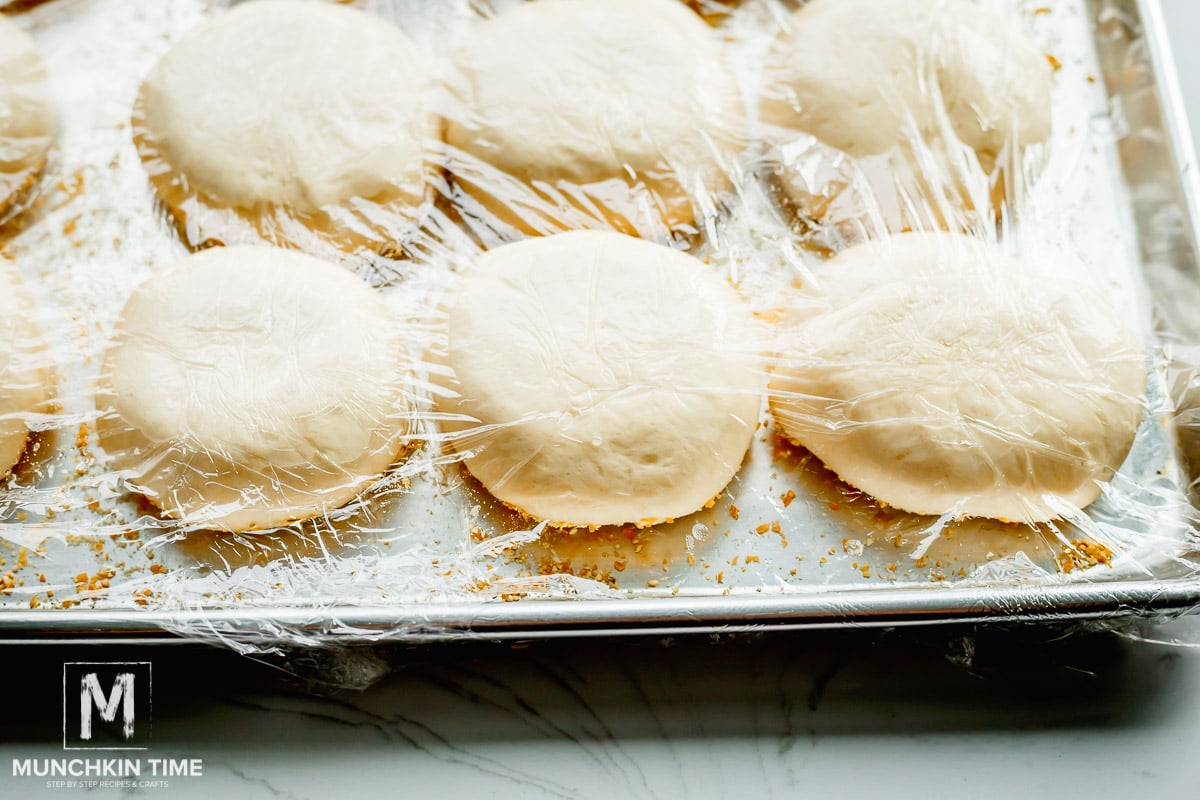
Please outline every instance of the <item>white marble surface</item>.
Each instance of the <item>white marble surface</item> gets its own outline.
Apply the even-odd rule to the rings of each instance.
[[[397,671],[366,691],[313,697],[311,685],[289,683],[279,672],[226,652],[175,648],[155,651],[153,756],[202,758],[202,777],[171,779],[167,788],[137,793],[149,797],[313,798],[376,797],[626,798],[957,797],[1196,797],[1190,757],[1200,745],[1200,657],[1176,648],[1130,644],[1110,635],[1058,638],[1046,630],[1018,633],[990,630],[968,637],[957,632],[812,634],[710,640],[538,642],[519,649],[482,643],[390,652]],[[60,661],[82,655],[74,647],[5,651],[10,688],[2,731],[5,774],[11,758],[61,756],[58,702]],[[0,797],[61,796],[36,778],[0,778]],[[98,650],[86,654],[104,660],[146,657],[144,651]]]
[[[1200,651],[1132,641],[1109,634],[1060,636],[1052,630],[996,630],[780,635],[719,640],[542,642],[521,648],[484,644],[405,648],[328,663],[291,665],[304,675],[328,674],[333,665],[364,677],[390,666],[395,670],[365,691],[322,692],[323,687],[229,652],[180,646],[151,650],[13,646],[0,651],[0,673],[5,687],[0,726],[0,798],[57,797],[80,790],[47,788],[43,779],[11,777],[11,759],[61,757],[61,663],[70,660],[153,660],[155,681],[152,756],[202,758],[203,776],[171,779],[165,789],[89,791],[89,796],[281,798],[722,798],[864,797],[1059,798],[1198,797],[1200,781],[1191,770],[1200,745]],[[1200,122],[1200,2],[1164,0],[1191,117]]]

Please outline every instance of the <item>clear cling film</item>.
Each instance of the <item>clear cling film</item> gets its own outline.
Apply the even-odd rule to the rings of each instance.
[[[5,637],[176,635],[254,650],[395,639],[1073,617],[1178,612],[1200,599],[1195,499],[1200,273],[1152,56],[1157,43],[1136,3],[1117,0],[743,0],[739,2],[315,0],[48,0],[0,5],[0,62],[25,65],[0,71],[0,192],[0,398],[0,631]]]
[[[5,79],[1,89],[5,111],[0,133],[0,220],[10,217],[19,209],[18,202],[34,181],[37,173],[44,163],[51,144],[53,123],[46,89],[47,77],[46,68],[33,40],[18,26],[0,19],[0,51]]]

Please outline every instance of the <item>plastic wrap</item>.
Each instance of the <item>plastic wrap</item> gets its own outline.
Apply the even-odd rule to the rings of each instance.
[[[1129,153],[1159,117],[1131,118],[1120,60],[1144,58],[1132,6],[1076,0],[867,4],[855,19],[803,32],[834,0],[703,3],[578,0],[324,3],[55,0],[12,15],[44,54],[59,129],[33,205],[5,228],[4,259],[30,299],[0,304],[0,332],[17,361],[0,361],[0,422],[30,429],[27,450],[0,492],[0,626],[17,633],[158,630],[255,649],[381,639],[760,625],[878,624],[991,616],[1038,618],[1175,610],[1194,601],[1196,513],[1189,499],[1195,340],[1174,306],[1200,287],[1191,245],[1158,258],[1162,222],[1142,215],[1184,208],[1162,175],[1151,207],[1138,166],[1162,155]]]
[[[134,140],[152,183],[185,242],[193,247],[263,242],[320,253],[325,256],[400,254],[431,200],[430,180],[440,129],[430,104],[432,85],[428,63],[401,29],[333,4],[303,6],[263,2],[240,5],[203,23],[172,45],[141,83],[132,118]]]
[[[0,77],[0,105],[5,109],[0,121],[0,226],[30,199],[23,196],[34,182],[35,175],[44,163],[51,144],[53,122],[51,116],[46,70],[33,41],[25,32],[5,19],[0,19]]]

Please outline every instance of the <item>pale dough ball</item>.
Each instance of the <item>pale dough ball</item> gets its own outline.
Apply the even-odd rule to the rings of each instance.
[[[445,424],[450,433],[474,432],[456,441],[472,474],[500,500],[534,517],[563,525],[648,524],[693,513],[721,492],[739,468],[756,426],[761,397],[758,361],[748,352],[749,312],[732,288],[691,255],[612,232],[573,232],[512,244],[484,253],[452,292],[447,305],[448,350],[444,359],[453,376],[438,379],[457,396],[439,398],[440,411],[467,417]]]
[[[980,153],[994,158],[1007,143],[1022,145],[1043,141],[1049,136],[1051,124],[1050,90],[1053,72],[1046,56],[1014,20],[991,15],[967,0],[810,0],[793,14],[769,55],[762,115],[769,123],[810,133],[831,146],[857,157],[885,152],[902,142],[906,126],[914,125],[918,133],[936,135],[943,129],[939,117],[944,113],[956,137]]]
[[[437,124],[428,107],[429,72],[409,37],[383,19],[328,3],[287,0],[253,0],[239,5],[197,29],[170,48],[143,83],[134,112],[135,140],[157,190],[176,217],[190,244],[263,240],[300,247],[316,232],[346,246],[382,243],[406,233],[429,194],[430,144],[437,141]]]
[[[31,37],[0,14],[0,212],[4,211],[18,192],[29,185],[45,161],[52,139],[53,121],[49,103],[46,69]]]
[[[32,319],[33,303],[15,272],[0,263],[0,477],[8,474],[21,458],[30,434],[29,419],[31,414],[48,412],[53,376],[49,365],[42,331]]]
[[[845,250],[828,263],[826,290],[810,292],[802,318],[790,330],[771,385],[773,414],[785,435],[807,448],[847,482],[889,505],[917,513],[988,517],[1025,523],[1057,518],[1064,506],[1083,508],[1097,498],[1129,452],[1143,412],[1147,382],[1146,359],[1138,341],[1104,298],[1085,285],[1033,273],[991,244],[953,234],[906,234]]]
[[[999,209],[1007,199],[1005,171],[1025,146],[1045,141],[1050,135],[1052,69],[1048,60],[1015,19],[992,15],[967,0],[812,0],[793,13],[768,55],[761,109],[763,121],[778,128],[768,136],[782,140],[785,154],[777,171],[784,194],[808,217],[886,232],[910,229],[966,229],[963,211]],[[832,169],[833,174],[820,176],[809,166],[813,160],[831,160],[826,147],[857,160]],[[955,140],[976,153],[979,167],[972,169],[953,154]],[[812,135],[818,144],[805,149],[789,131]]]
[[[204,250],[158,273],[136,288],[121,314],[113,344],[105,358],[98,397],[100,442],[127,480],[168,515],[195,526],[228,530],[264,529],[321,514],[351,500],[395,462],[409,430],[403,347],[397,322],[371,287],[339,267],[293,251],[246,246]]]
[[[729,187],[725,164],[735,152],[744,122],[742,105],[720,41],[701,19],[675,0],[542,0],[518,5],[476,26],[457,53],[458,74],[451,83],[459,102],[448,114],[447,142],[495,170],[456,167],[457,180],[496,216],[530,233],[537,228],[526,217],[563,229],[580,215],[631,233],[663,224],[671,228],[693,223],[700,203],[716,203],[714,195]]]

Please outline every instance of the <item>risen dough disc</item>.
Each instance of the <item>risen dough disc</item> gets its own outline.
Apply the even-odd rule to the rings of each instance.
[[[440,410],[478,420],[447,423],[449,432],[479,431],[456,444],[463,451],[479,449],[465,461],[471,472],[499,499],[538,518],[565,525],[644,524],[693,513],[722,491],[740,466],[756,425],[761,394],[755,359],[745,354],[748,314],[737,294],[696,259],[674,250],[615,233],[574,232],[507,245],[484,254],[452,293],[448,306],[448,364],[455,377],[440,380],[461,397],[439,399]]]
[[[0,15],[0,213],[8,206],[16,193],[29,184],[44,162],[52,140],[52,117],[48,102],[47,73],[32,39],[12,22]]]
[[[598,218],[623,231],[690,224],[702,196],[723,190],[729,182],[722,164],[731,154],[745,119],[734,80],[724,60],[721,42],[702,20],[676,0],[541,0],[518,5],[477,26],[459,51],[455,92],[461,102],[451,111],[446,133],[448,142],[501,172],[456,167],[457,177],[469,192],[500,218],[531,233],[541,227],[571,227],[576,217]]]
[[[367,244],[377,247],[406,233],[428,193],[429,143],[437,137],[435,121],[427,107],[428,74],[411,41],[390,23],[362,12],[325,3],[288,0],[253,0],[239,5],[189,34],[166,53],[143,83],[134,114],[135,139],[156,189],[174,213],[190,244],[268,241],[296,246],[310,245],[315,232],[347,248]]]
[[[1006,198],[1007,167],[1023,147],[1050,137],[1052,69],[1045,55],[1014,20],[993,15],[966,0],[811,0],[794,12],[768,56],[761,115],[793,153],[781,159],[779,179],[786,196],[808,217],[896,232],[911,228],[965,228],[961,210],[999,208]],[[840,168],[841,175],[815,179],[808,161],[829,159],[820,146],[800,149],[789,130],[812,135],[821,144],[859,160]],[[979,156],[977,168],[955,156],[956,139]]]
[[[813,134],[827,144],[857,157],[881,153],[901,143],[906,126],[914,125],[920,134],[936,134],[941,131],[940,114],[945,113],[956,136],[979,153],[994,157],[1007,142],[1021,145],[1044,140],[1051,131],[1050,89],[1052,70],[1046,57],[1013,20],[991,15],[967,0],[811,0],[794,13],[768,58],[768,82],[762,111],[767,122]]]
[[[1136,339],[1106,300],[1084,285],[1034,274],[990,244],[951,234],[907,234],[844,251],[828,263],[828,290],[812,298],[806,317],[793,328],[771,384],[773,413],[785,434],[806,447],[844,480],[890,505],[916,513],[964,515],[1030,522],[1057,518],[1065,506],[1081,508],[1091,503],[1126,458],[1142,415],[1147,380],[1145,357]]]
[[[42,332],[31,318],[33,306],[16,273],[0,263],[0,477],[7,475],[20,459],[29,437],[28,414],[47,411],[46,405],[50,398],[52,375],[48,368]]]
[[[105,359],[98,399],[101,443],[128,481],[166,513],[191,525],[230,530],[266,528],[317,515],[346,503],[391,465],[402,448],[407,410],[399,328],[382,301],[365,283],[338,267],[299,253],[262,247],[206,249],[155,275],[135,290],[120,317],[115,342]]]

